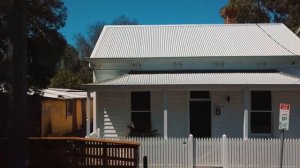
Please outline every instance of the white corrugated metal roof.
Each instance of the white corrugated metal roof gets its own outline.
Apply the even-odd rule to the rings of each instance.
[[[81,98],[85,98],[87,97],[87,93],[85,91],[79,90],[68,89],[56,88],[50,88],[46,89],[43,89],[42,92],[42,96],[45,97],[49,98],[64,99],[72,99]]]
[[[123,85],[129,86],[140,85],[138,86],[145,85],[220,85],[241,85],[246,84],[251,85],[268,84],[272,85],[283,84],[300,84],[300,78],[294,77],[283,73],[277,72],[228,72],[224,73],[172,73],[150,74],[130,74],[119,77],[114,79],[95,83],[87,84],[84,86],[125,86]]]
[[[287,56],[300,55],[300,39],[283,24],[200,24],[198,25],[138,25],[116,26],[105,26],[92,53],[91,58],[135,58],[180,57],[216,56]]]

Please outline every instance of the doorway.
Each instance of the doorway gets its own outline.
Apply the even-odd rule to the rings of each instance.
[[[211,137],[211,103],[208,91],[192,91],[190,95],[190,102],[189,106],[190,110],[190,134],[191,134],[195,137],[206,138]]]

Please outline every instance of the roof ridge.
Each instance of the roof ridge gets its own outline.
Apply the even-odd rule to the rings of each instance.
[[[269,34],[266,32],[267,31],[263,29],[260,25],[261,24],[256,24],[261,30],[275,42],[281,47],[292,54],[293,55],[297,56],[297,54],[296,54],[290,50],[288,49],[276,40]]]
[[[104,27],[110,28],[119,27],[117,28],[124,27],[185,27],[202,26],[255,26],[259,23],[237,23],[229,24],[217,23],[215,24],[150,24],[132,25],[105,25]],[[258,24],[273,25],[280,25],[283,23],[260,23]]]
[[[166,70],[148,71],[131,71],[127,74],[129,75],[133,75],[148,74],[183,74],[187,73],[191,74],[204,73],[278,73],[278,70],[274,69],[255,70],[239,70],[229,69],[227,70]]]

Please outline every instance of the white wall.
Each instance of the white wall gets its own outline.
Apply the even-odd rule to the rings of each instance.
[[[128,73],[128,71],[118,70],[94,70],[93,73],[95,81],[94,82],[102,81],[115,78],[119,76],[121,76]]]
[[[89,60],[93,66],[92,65],[94,76],[96,81],[101,81],[118,77],[126,74],[130,71],[148,71],[171,70],[254,70],[275,69],[279,69],[284,70],[287,72],[294,71],[295,68],[300,68],[300,64],[296,62],[298,62],[298,58],[293,56],[291,57],[286,56],[282,57],[278,56],[274,57],[266,56],[268,57],[243,57],[208,57],[186,58],[159,58],[137,59],[93,59]]]
[[[171,137],[187,137],[188,135],[187,121],[188,111],[188,92],[184,91],[176,91],[171,92],[168,92],[168,136]]]
[[[290,118],[290,122],[289,129],[285,134],[287,138],[299,138],[300,136],[300,92],[298,91],[274,91],[272,92],[273,102],[272,106],[273,116],[273,131],[274,137],[280,137],[281,133],[279,129],[278,130],[279,116],[279,104],[282,103],[287,103],[291,104]]]
[[[220,137],[224,134],[225,134],[229,137],[242,137],[243,135],[243,92],[234,91],[228,92],[223,91],[221,92],[211,92],[212,114],[212,137]],[[221,113],[218,117],[215,113],[215,110],[216,106],[219,106],[221,110]],[[227,96],[230,96],[230,102],[227,102]]]
[[[101,131],[101,137],[106,137],[127,136],[130,130],[125,126],[130,123],[131,119],[130,100],[130,92],[97,92],[97,127],[99,127]],[[183,92],[177,91],[179,92],[168,92],[168,137],[184,137],[188,136],[187,121],[188,110],[187,103],[187,91],[181,91]],[[155,130],[155,128],[162,137],[163,135],[164,118],[163,111],[163,91],[151,91],[151,119],[152,129]],[[108,114],[104,117],[104,108]]]
[[[224,133],[229,137],[243,137],[243,91],[211,91],[212,116],[212,137],[221,137]],[[130,92],[97,92],[97,125],[101,130],[101,136],[111,137],[116,136],[126,136],[129,134],[129,130],[126,126],[131,122],[130,97]],[[168,91],[168,137],[187,137],[189,128],[188,121],[189,109],[188,105],[189,101],[188,95],[188,91]],[[280,132],[278,129],[279,103],[291,103],[290,124],[290,130],[286,132],[286,137],[293,138],[300,138],[300,91],[272,91],[272,131],[273,137],[280,137]],[[151,91],[151,114],[152,130],[157,129],[159,134],[163,137],[163,127],[164,123],[163,112],[163,91]],[[221,107],[221,113],[218,117],[215,113],[216,106]],[[104,119],[104,107],[106,110],[108,118]],[[227,96],[230,96],[230,102],[226,101]],[[249,129],[250,127],[250,117],[249,119]]]
[[[97,96],[97,117],[98,121],[97,124],[100,129],[101,133],[101,137],[106,137],[127,136],[129,133],[129,128],[125,127],[131,122],[130,100],[130,92],[103,92],[99,93],[98,91]],[[107,117],[104,117],[104,109],[105,109],[107,113]]]
[[[151,100],[150,98],[151,104],[151,120],[152,130],[157,130],[159,135],[163,136],[163,129],[164,123],[163,106],[163,91],[152,91],[150,94]]]

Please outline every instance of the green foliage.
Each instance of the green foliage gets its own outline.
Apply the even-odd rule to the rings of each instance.
[[[226,6],[221,9],[221,16],[225,17],[224,16],[224,9],[229,9],[237,11],[237,23],[261,23],[276,22],[283,23],[287,26],[293,31],[296,32],[300,25],[300,0],[229,0]]]
[[[55,73],[56,66],[63,54],[66,44],[65,40],[58,30],[64,26],[67,16],[67,10],[62,1],[60,0],[26,0],[27,10],[26,21],[27,41],[28,71],[29,86],[33,88],[42,88],[47,86]],[[1,1],[0,6],[0,83],[8,82],[10,61],[7,57],[7,13],[8,1]]]
[[[78,53],[72,46],[66,46],[65,51],[58,68],[58,70],[54,77],[51,80],[50,87],[61,88],[65,88],[80,89],[80,84],[93,82],[92,81],[92,72],[90,68],[89,67],[88,62],[84,61],[79,58]]]
[[[33,39],[28,39],[28,47],[29,67],[28,71],[29,75],[29,86],[33,87],[41,88],[45,87],[50,84],[50,79],[52,78],[56,71],[56,67],[64,53],[64,50],[66,43],[64,39],[60,34],[56,32],[52,32],[51,35],[49,32],[49,37],[46,39],[40,36]]]
[[[222,13],[225,10],[230,10],[235,11],[236,14],[236,18],[238,23],[262,23],[269,22],[269,18],[268,13],[262,5],[261,7],[261,3],[260,3],[255,0],[229,0],[227,5],[222,8],[221,10],[221,16],[224,17],[226,16]]]
[[[266,7],[273,16],[271,20],[273,22],[281,22],[283,23],[291,29],[291,30],[296,31],[297,29],[300,25],[300,1],[298,0],[260,0],[262,4]]]
[[[63,56],[59,65],[58,70],[55,76],[51,80],[50,87],[80,89],[80,84],[92,82],[92,72],[89,67],[88,62],[84,61],[84,58],[90,57],[90,56],[95,45],[103,28],[105,24],[104,22],[97,22],[96,24],[90,25],[88,29],[87,36],[85,36],[80,33],[76,35],[76,49],[71,46],[66,46]],[[112,24],[119,25],[128,25],[137,24],[137,20],[131,20],[124,16],[120,16],[112,22]]]

